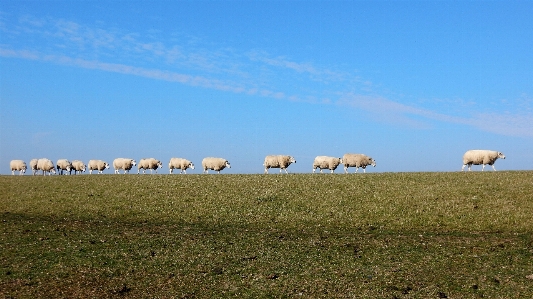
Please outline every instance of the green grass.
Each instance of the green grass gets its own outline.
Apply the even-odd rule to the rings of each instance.
[[[465,173],[400,173],[333,175],[100,175],[36,177],[30,176],[0,176],[0,295],[6,298],[328,298],[533,298],[533,280],[527,278],[533,271],[533,172],[487,172]]]

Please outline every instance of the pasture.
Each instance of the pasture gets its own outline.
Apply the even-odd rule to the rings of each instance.
[[[533,171],[487,172],[415,173],[248,175],[158,175],[0,176],[0,211],[1,215],[0,254],[0,298],[384,298],[533,298]]]

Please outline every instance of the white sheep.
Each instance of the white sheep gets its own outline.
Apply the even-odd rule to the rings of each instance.
[[[72,166],[71,171],[74,170],[75,172],[75,174],[80,174],[86,170],[86,166],[83,162],[78,160],[74,160],[73,162],[72,160]]]
[[[119,174],[119,171],[120,169],[124,170],[124,174],[129,173],[129,169],[130,171],[132,167],[137,165],[135,160],[127,158],[118,158],[113,161],[113,165],[115,174]]]
[[[468,164],[468,170],[471,171],[471,165],[478,165],[482,164],[482,172],[486,164],[491,165],[494,171],[496,171],[494,165],[495,161],[499,158],[504,159],[506,158],[504,154],[500,152],[496,151],[488,150],[468,150],[463,156],[463,165],[461,171],[464,171],[464,167]]]
[[[370,165],[374,167],[376,166],[376,161],[372,158],[366,155],[362,154],[352,154],[348,153],[343,156],[342,160],[344,165],[344,172],[348,174],[348,167],[356,167],[356,169],[355,173],[357,173],[359,166],[360,168],[361,166],[366,174],[366,168],[369,164]]]
[[[326,156],[318,156],[314,159],[313,166],[313,173],[315,173],[315,169],[319,168],[321,174],[323,169],[330,169],[331,173],[334,173],[334,171],[338,166],[339,164],[343,163],[341,158]]]
[[[265,157],[265,159],[263,165],[265,168],[264,173],[268,175],[268,169],[271,168],[280,168],[280,172],[281,174],[283,169],[288,174],[287,170],[285,169],[292,163],[296,163],[296,161],[292,156],[284,155],[269,155]]]
[[[186,169],[190,168],[194,170],[194,164],[190,161],[186,159],[182,158],[171,158],[169,164],[169,170],[170,174],[172,174],[174,169],[180,169],[180,175],[182,172],[186,174]]]
[[[32,159],[30,162],[30,167],[32,171],[32,175],[35,175],[36,174],[38,169],[37,168],[38,159]]]
[[[147,158],[145,159],[141,159],[138,164],[138,174],[140,173],[140,169],[143,169],[143,174],[145,174],[145,170],[149,168],[152,174],[154,169],[155,170],[157,174],[157,171],[158,168],[162,168],[162,164],[159,160],[152,158]]]
[[[211,157],[207,157],[202,160],[203,173],[208,173],[208,169],[214,170],[220,173],[220,171],[227,167],[231,169],[231,165],[226,159],[220,158]]]
[[[98,170],[98,174],[102,174],[104,169],[109,169],[109,165],[107,162],[100,160],[90,160],[88,164],[89,173],[92,174],[93,169],[94,170]]]
[[[68,171],[70,174],[72,167],[72,166],[71,162],[66,159],[58,159],[56,163],[56,167],[59,175],[63,175],[63,171]]]
[[[10,168],[13,176],[15,173],[15,171],[19,171],[19,175],[23,175],[25,172],[27,168],[27,167],[26,163],[22,160],[14,160],[10,161]]]
[[[37,164],[37,170],[42,170],[44,176],[48,171],[49,176],[52,173],[56,173],[54,165],[52,161],[48,159],[44,158],[40,158],[42,159],[38,159]]]

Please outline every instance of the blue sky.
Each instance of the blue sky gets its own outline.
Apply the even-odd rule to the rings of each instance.
[[[10,160],[39,158],[79,160],[101,159],[111,163],[116,157],[154,157],[163,161],[165,174],[170,157],[185,157],[198,166],[191,173],[199,173],[202,157],[213,156],[227,158],[233,166],[224,173],[261,173],[264,156],[270,154],[293,155],[298,162],[289,168],[289,172],[309,172],[316,155],[341,156],[346,152],[365,153],[377,160],[377,166],[368,172],[437,171],[456,171],[461,169],[463,153],[469,149],[491,149],[501,151],[508,157],[494,164],[498,170],[533,170],[533,1],[75,1],[1,1],[0,8],[0,166],[0,173],[7,174]]]

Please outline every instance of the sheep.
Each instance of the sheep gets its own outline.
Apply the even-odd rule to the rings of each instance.
[[[371,164],[374,168],[376,165],[376,161],[372,158],[366,155],[362,154],[352,154],[348,153],[343,156],[342,160],[344,165],[344,172],[348,174],[348,167],[356,167],[356,169],[355,173],[357,173],[359,167],[363,167],[364,173],[366,173],[366,167]]]
[[[186,168],[190,168],[194,170],[194,164],[190,161],[186,159],[182,158],[171,158],[169,164],[169,170],[170,174],[172,174],[174,169],[180,169],[180,175],[182,172],[186,174]]]
[[[78,160],[74,160],[73,162],[72,160],[72,166],[71,171],[74,170],[75,172],[75,174],[80,174],[86,170],[86,166],[83,162]]]
[[[284,169],[287,175],[288,173],[286,169],[291,163],[296,163],[296,161],[292,156],[282,155],[269,155],[265,157],[265,159],[263,165],[265,168],[264,173],[268,175],[268,169],[271,168],[280,168],[280,172],[281,174]]]
[[[98,170],[98,174],[102,174],[104,169],[109,169],[109,165],[107,162],[100,160],[90,160],[88,164],[89,173],[92,174],[93,169],[94,170]]]
[[[56,163],[56,167],[59,175],[62,175],[64,170],[69,172],[70,174],[72,167],[72,166],[71,162],[66,159],[58,159]]]
[[[496,151],[486,150],[468,150],[463,156],[463,165],[461,171],[464,171],[464,167],[468,164],[468,170],[471,171],[471,165],[478,165],[482,164],[482,172],[486,164],[491,165],[494,171],[496,171],[494,165],[495,161],[499,158],[504,159],[506,158],[504,154],[500,152]]]
[[[30,167],[32,171],[32,175],[35,175],[36,174],[38,169],[37,168],[38,159],[32,159],[30,162]]]
[[[19,171],[19,175],[23,175],[25,172],[27,168],[27,167],[26,163],[22,160],[14,160],[10,161],[10,168],[13,176],[15,173],[15,171]]]
[[[330,169],[331,173],[334,173],[334,171],[338,166],[340,164],[344,162],[341,158],[325,156],[317,156],[314,161],[313,164],[313,174],[317,168],[320,168],[320,172],[321,174],[323,169]]]
[[[230,164],[227,160],[222,158],[207,157],[202,160],[203,173],[207,174],[209,169],[217,171],[220,175],[220,171],[227,167],[232,168]]]
[[[148,169],[150,169],[151,173],[154,173],[151,171],[155,170],[157,174],[157,169],[160,168],[162,168],[162,164],[159,160],[152,158],[148,158],[146,159],[141,159],[138,164],[138,174],[140,173],[140,169],[143,169],[143,174],[145,174],[145,170]]]
[[[48,159],[44,158],[40,158],[42,159],[38,159],[37,164],[37,170],[42,170],[44,176],[45,175],[47,171],[50,176],[51,174],[52,173],[56,173],[54,165],[52,161]]]
[[[130,171],[132,167],[137,165],[135,160],[127,158],[118,158],[113,161],[113,166],[115,170],[115,174],[119,174],[119,170],[122,169],[124,170],[124,174],[129,173],[129,169]]]

